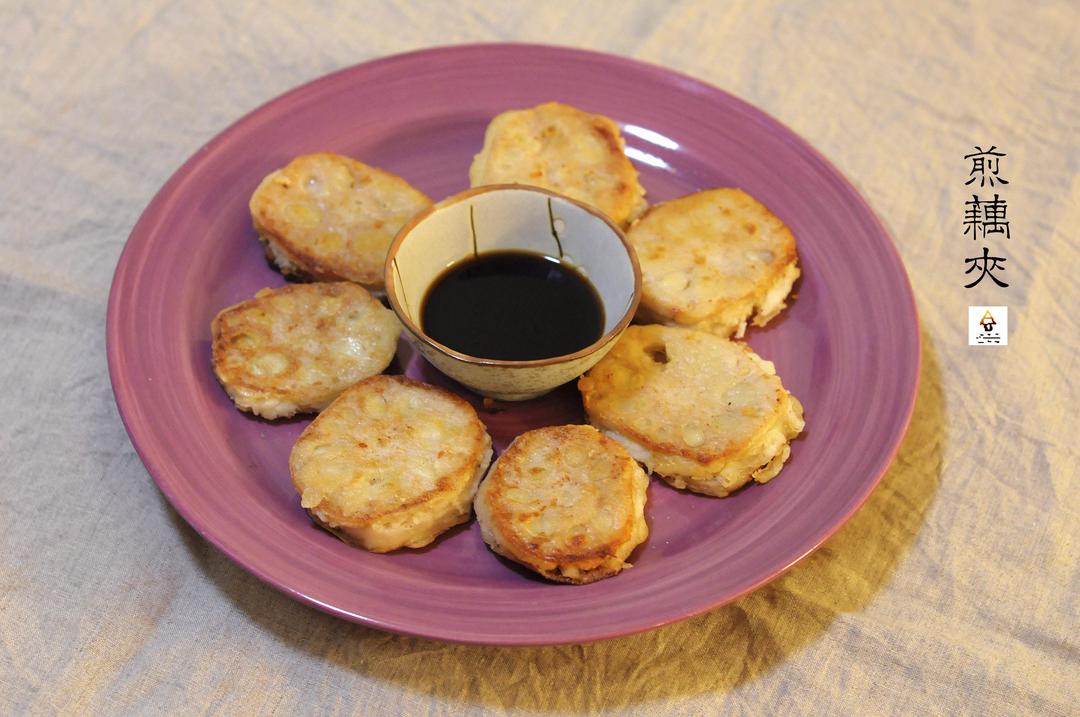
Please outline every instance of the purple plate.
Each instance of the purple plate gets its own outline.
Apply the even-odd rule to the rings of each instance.
[[[593,52],[529,45],[483,45],[433,49],[369,62],[311,82],[261,107],[228,128],[186,162],[154,198],[134,229],[116,269],[107,312],[108,365],[119,410],[136,449],[166,498],[197,531],[240,565],[288,595],[327,612],[377,628],[453,641],[516,645],[584,642],[649,629],[720,606],[778,576],[835,532],[865,500],[892,460],[912,413],[920,362],[919,332],[912,292],[894,246],[870,209],[840,173],[798,136],[764,113],[714,87],[661,68]],[[741,187],[767,204],[797,237],[803,273],[794,304],[765,330],[750,331],[749,343],[776,366],[786,385],[805,405],[807,427],[782,474],[765,486],[754,485],[724,500],[678,492],[654,479],[647,508],[651,537],[632,555],[633,568],[614,578],[583,586],[548,584],[495,557],[484,545],[474,523],[443,536],[425,550],[376,555],[348,547],[310,524],[290,483],[286,457],[306,421],[266,422],[238,413],[214,379],[209,363],[209,322],[218,310],[284,280],[268,266],[251,227],[247,200],[261,178],[302,152],[334,150],[399,174],[436,199],[462,190],[488,121],[499,112],[555,99],[608,115],[623,126],[628,148],[652,203],[716,185]],[[501,449],[518,432],[540,425],[581,421],[580,401],[571,386],[546,398],[498,412],[480,412]],[[404,349],[395,370],[450,385],[418,357]]]

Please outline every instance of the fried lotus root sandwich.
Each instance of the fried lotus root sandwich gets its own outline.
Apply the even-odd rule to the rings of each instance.
[[[607,117],[588,113],[571,106],[555,102],[550,102],[528,109],[508,111],[495,117],[487,127],[482,150],[474,158],[469,175],[472,186],[506,183],[526,184],[548,189],[598,208],[623,228],[644,210],[646,204],[636,171],[624,151],[624,143],[617,124]]]
[[[282,168],[265,177],[254,192],[249,205],[254,225],[270,259],[284,275],[302,279],[354,281],[376,291],[383,289],[383,265],[390,243],[399,230],[414,216],[431,205],[431,200],[400,177],[350,158],[330,153],[318,153],[298,157]]]
[[[780,313],[799,273],[795,240],[784,223],[753,197],[738,189],[721,188],[699,192],[652,206],[626,233],[638,256],[642,273],[642,298],[638,315],[644,321],[697,328],[728,337],[742,337],[748,323],[761,327]]]
[[[301,505],[315,522],[346,542],[380,554],[403,547],[422,548],[446,530],[469,519],[472,501],[492,454],[490,438],[471,404],[443,389],[397,376],[380,375],[366,380],[347,390],[304,430],[290,454],[289,465],[293,484],[301,497]]]
[[[777,475],[790,454],[790,441],[805,427],[800,402],[784,388],[771,363],[760,358],[748,346],[701,331],[656,325],[630,326],[613,349],[578,382],[590,423],[624,445],[633,456],[674,487],[714,496],[726,496],[751,480],[764,483]]]
[[[401,326],[395,315],[360,286],[347,282],[292,285],[259,291],[254,298],[222,310],[212,321],[212,362],[215,375],[237,407],[269,420],[323,409],[351,384],[384,371],[395,355]]]
[[[493,551],[523,565],[553,581],[584,584],[615,575],[628,565],[627,556],[649,536],[644,514],[648,477],[622,446],[589,426],[569,425],[532,430],[518,436],[492,466],[476,495],[475,508],[483,539]]]

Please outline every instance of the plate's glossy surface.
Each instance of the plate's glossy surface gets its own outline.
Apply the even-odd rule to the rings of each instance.
[[[717,89],[666,70],[607,55],[540,46],[489,45],[435,49],[369,62],[317,80],[264,105],[220,134],[177,171],[148,207],[128,241],[115,275],[107,317],[109,365],[118,406],[136,448],[164,495],[196,530],[245,568],[295,598],[342,617],[380,628],[450,640],[497,644],[534,644],[587,641],[655,627],[723,604],[775,577],[831,535],[863,502],[889,465],[912,413],[920,360],[918,325],[910,285],[890,239],[858,194],[820,155],[774,119]],[[286,462],[292,443],[308,421],[267,423],[236,411],[209,368],[209,322],[217,310],[284,280],[268,267],[251,228],[246,201],[261,178],[299,153],[334,150],[397,173],[437,199],[466,188],[468,167],[490,118],[505,109],[530,106],[553,98],[608,115],[623,126],[628,148],[653,202],[713,186],[740,186],[761,200],[786,222],[797,238],[804,273],[792,306],[765,330],[750,331],[749,343],[775,365],[785,384],[806,406],[807,427],[786,468],[767,486],[752,486],[722,501],[674,491],[654,479],[646,509],[652,536],[632,557],[635,567],[614,578],[585,586],[553,585],[519,571],[485,549],[475,524],[452,531],[424,550],[379,556],[351,548],[311,525],[291,486]],[[500,449],[519,431],[539,425],[581,421],[580,403],[572,386],[510,411],[481,412]],[[447,381],[406,348],[396,369],[447,386]]]

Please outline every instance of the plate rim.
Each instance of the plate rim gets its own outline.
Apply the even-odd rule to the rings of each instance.
[[[921,380],[923,353],[921,325],[914,290],[894,238],[856,187],[822,153],[798,133],[772,115],[725,90],[677,70],[612,53],[553,44],[509,43],[475,43],[435,46],[375,58],[329,72],[302,83],[262,103],[218,131],[175,170],[147,204],[126,239],[111,280],[106,313],[106,353],[110,383],[124,428],[144,467],[170,506],[203,538],[227,556],[236,565],[291,598],[326,613],[379,630],[461,644],[528,646],[588,643],[639,633],[694,617],[727,605],[779,578],[840,530],[867,501],[893,463],[912,422]],[[887,241],[882,244],[898,269],[904,295],[903,302],[911,312],[914,354],[912,378],[901,422],[871,479],[841,518],[823,528],[787,564],[737,592],[658,620],[642,620],[629,626],[594,631],[578,628],[579,636],[490,639],[480,639],[449,629],[413,629],[399,621],[358,614],[318,600],[299,589],[270,577],[260,567],[249,564],[197,517],[183,501],[179,502],[170,482],[159,478],[165,471],[161,458],[154,456],[135,422],[137,391],[124,380],[123,371],[126,358],[118,320],[135,249],[151,237],[161,207],[175,193],[192,171],[242,126],[274,106],[346,74],[369,70],[427,55],[479,52],[539,51],[570,58],[627,66],[652,74],[698,94],[717,95],[773,123],[813,157],[853,197],[861,211],[872,220],[874,227]]]

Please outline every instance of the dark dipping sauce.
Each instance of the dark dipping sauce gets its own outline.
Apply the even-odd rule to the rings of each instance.
[[[425,298],[421,310],[422,329],[432,339],[458,352],[480,358],[518,361],[544,359],[573,353],[592,344],[602,336],[604,323],[603,306],[595,287],[575,269],[550,257],[523,251],[496,251],[472,257],[452,265],[434,281]]]

